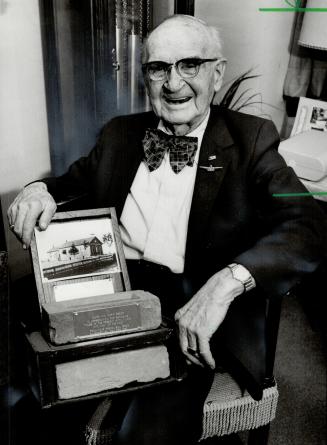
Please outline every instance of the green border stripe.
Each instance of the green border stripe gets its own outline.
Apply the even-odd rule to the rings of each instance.
[[[327,12],[327,8],[300,8],[295,7],[291,8],[259,8],[259,11],[264,12],[293,12],[291,11],[298,12]]]
[[[313,196],[317,195],[322,196],[327,195],[327,192],[305,192],[301,193],[286,193],[274,194],[271,196],[276,197],[290,197],[307,196]]]

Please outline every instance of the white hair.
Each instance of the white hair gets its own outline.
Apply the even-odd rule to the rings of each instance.
[[[147,52],[147,47],[148,41],[152,34],[164,24],[171,21],[175,21],[180,22],[186,25],[196,25],[198,29],[202,29],[205,34],[206,34],[208,41],[214,48],[216,52],[216,57],[222,57],[222,41],[218,27],[208,25],[206,22],[200,19],[193,16],[180,14],[176,14],[168,17],[164,20],[151,31],[147,36],[144,41],[142,51],[142,58],[143,62],[146,58]]]

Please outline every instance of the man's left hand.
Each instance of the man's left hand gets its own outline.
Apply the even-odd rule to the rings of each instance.
[[[224,268],[211,277],[203,287],[194,295],[190,301],[176,312],[175,317],[179,330],[179,339],[181,348],[188,361],[201,366],[207,365],[213,369],[215,368],[215,361],[211,352],[209,342],[212,336],[223,322],[230,304],[236,296],[240,295],[244,290],[243,284],[239,281],[234,279],[229,268]]]

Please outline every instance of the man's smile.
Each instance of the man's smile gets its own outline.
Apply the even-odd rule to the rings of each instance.
[[[196,129],[206,117],[215,94],[220,90],[226,62],[220,56],[219,38],[214,38],[212,46],[209,41],[210,32],[198,24],[194,25],[194,34],[190,33],[194,19],[190,19],[190,26],[184,24],[184,19],[180,18],[181,23],[176,28],[173,21],[169,21],[161,28],[152,33],[147,41],[142,60],[144,78],[147,91],[154,113],[167,125],[174,134],[182,136]],[[214,28],[212,28],[213,34],[215,34]]]
[[[175,98],[164,96],[164,101],[170,105],[176,105],[183,104],[191,100],[192,97],[190,96],[186,96]]]

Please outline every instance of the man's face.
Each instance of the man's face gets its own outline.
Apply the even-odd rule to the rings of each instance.
[[[169,125],[186,128],[186,132],[190,132],[200,124],[207,114],[214,94],[220,89],[224,70],[224,62],[214,61],[202,64],[197,75],[193,78],[182,78],[173,66],[168,72],[164,80],[154,81],[145,76],[145,81],[152,106],[156,115]],[[218,58],[214,45],[209,44],[207,34],[199,27],[188,26],[178,22],[166,22],[153,32],[148,41],[145,63],[157,61],[165,62],[170,64],[186,58],[198,58],[202,59],[213,58]]]

